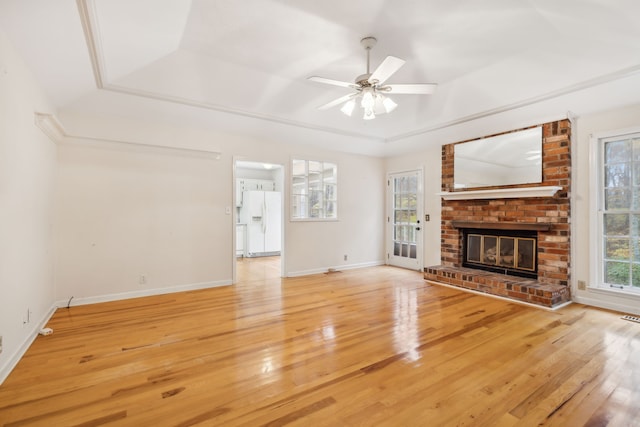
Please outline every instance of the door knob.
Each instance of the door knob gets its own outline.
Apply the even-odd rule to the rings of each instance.
[[[420,227],[415,227],[417,228],[414,230],[419,231],[422,229]]]

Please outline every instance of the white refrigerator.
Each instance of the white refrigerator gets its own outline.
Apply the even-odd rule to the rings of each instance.
[[[243,193],[242,206],[240,209],[240,221],[247,226],[245,255],[249,257],[275,255],[279,255],[281,248],[281,193],[272,191],[247,191]]]

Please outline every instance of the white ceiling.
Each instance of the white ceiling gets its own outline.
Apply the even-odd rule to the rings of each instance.
[[[571,113],[579,115],[640,101],[640,2],[633,0],[348,0],[0,0],[0,26],[27,62],[60,113],[77,111],[204,127],[294,142],[317,144],[346,151],[377,155],[391,155],[418,149],[429,143],[444,143],[534,124]],[[372,69],[390,54],[407,62],[387,83],[439,83],[434,95],[396,95],[397,110],[370,121],[345,116],[336,108],[320,112],[317,107],[348,93],[349,89],[322,85],[306,80],[312,74],[348,82],[366,71],[366,55],[359,42],[363,36],[375,36],[379,41],[371,53]]]

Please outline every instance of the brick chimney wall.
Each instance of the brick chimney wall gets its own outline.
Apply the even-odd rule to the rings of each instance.
[[[490,188],[513,188],[545,185],[563,187],[552,197],[520,198],[473,200],[442,200],[441,239],[441,265],[455,267],[462,267],[462,233],[451,225],[454,220],[469,221],[502,222],[547,223],[552,225],[550,231],[538,231],[538,282],[568,286],[570,277],[570,200],[571,178],[571,127],[568,119],[543,124],[542,165],[543,184],[530,184]],[[454,144],[449,144],[442,147],[442,191],[454,191]]]

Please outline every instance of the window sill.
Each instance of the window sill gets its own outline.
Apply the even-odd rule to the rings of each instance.
[[[337,218],[290,218],[290,222],[337,222],[340,220]]]
[[[640,291],[633,291],[622,289],[609,288],[593,287],[587,287],[587,290],[590,292],[596,293],[604,295],[614,296],[626,298],[630,298],[640,300]]]

